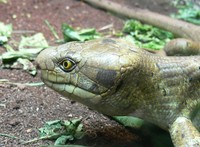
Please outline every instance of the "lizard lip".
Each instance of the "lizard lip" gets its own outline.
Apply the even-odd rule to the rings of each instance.
[[[95,103],[96,104],[100,101],[102,97],[98,94],[95,94],[85,90],[79,87],[74,86],[74,85],[59,83],[54,83],[50,81],[44,80],[43,78],[43,82],[49,87],[60,93],[62,95],[70,98],[76,101],[82,102],[86,104],[87,106],[87,102],[91,103]]]
[[[98,95],[100,94],[93,93],[85,90],[79,87],[75,86],[71,84],[65,83],[57,83],[43,79],[41,80],[49,87],[55,90],[56,91],[63,93],[61,92],[72,94],[74,94],[81,97],[93,97]]]

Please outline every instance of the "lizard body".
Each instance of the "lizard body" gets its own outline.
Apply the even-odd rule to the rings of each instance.
[[[168,57],[159,56],[138,48],[118,39],[99,39],[82,43],[76,42],[68,43],[60,46],[47,49],[41,52],[37,59],[37,61],[41,69],[42,79],[46,85],[63,95],[86,105],[91,108],[110,116],[119,115],[129,115],[138,117],[155,124],[170,132],[174,145],[178,147],[200,146],[200,133],[199,135],[200,126],[200,56]]]

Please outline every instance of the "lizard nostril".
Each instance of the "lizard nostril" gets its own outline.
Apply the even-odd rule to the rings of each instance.
[[[41,69],[40,63],[41,61],[39,57],[41,55],[39,54],[36,59],[35,62],[36,60],[36,67],[37,69]]]
[[[40,70],[41,68],[39,64],[40,63],[36,63],[36,68]]]

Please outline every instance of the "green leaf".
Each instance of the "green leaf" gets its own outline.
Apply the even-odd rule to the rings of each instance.
[[[26,37],[22,36],[22,38],[19,45],[19,50],[26,48],[37,48],[39,51],[39,49],[43,49],[48,47],[48,44],[45,38],[42,33],[38,33],[32,36]]]
[[[18,58],[17,62],[18,62],[23,65],[23,70],[28,71],[31,75],[35,76],[37,72],[36,68],[33,64],[33,63],[29,61],[31,60],[21,58]]]
[[[13,30],[12,29],[12,24],[8,24],[6,25],[2,22],[0,22],[0,45],[2,45],[6,43],[7,43],[8,40],[11,36]]]
[[[2,54],[2,60],[3,64],[7,64],[11,63],[11,64],[17,60],[18,58],[22,58],[30,60],[34,60],[37,57],[38,53],[43,49],[41,48],[37,48],[33,49],[22,49],[18,51],[12,51],[6,52]]]
[[[171,39],[173,38],[173,34],[169,32],[159,29],[149,25],[143,24],[138,21],[134,20],[128,20],[127,22],[126,20],[123,30],[123,32],[128,34],[128,40],[130,40],[135,43],[138,47],[145,48],[158,49],[156,50],[163,48],[166,43],[167,42]]]
[[[200,25],[200,7],[191,2],[185,2],[187,3],[183,6],[181,6],[177,4],[175,4],[175,8],[176,7],[178,8],[178,12],[179,13],[175,14],[170,15],[175,18],[181,19],[188,22],[198,25]]]
[[[77,145],[69,144],[67,145],[43,145],[39,147],[88,147],[90,146]]]
[[[15,50],[8,44],[4,44],[3,46],[8,52],[13,51]]]
[[[83,41],[90,40],[98,38],[100,38],[100,34],[96,32],[96,30],[92,28],[90,29],[83,29],[79,31],[77,31],[67,24],[65,23],[62,24],[62,29],[63,37],[65,42],[74,41]]]
[[[52,139],[56,139],[60,136],[64,134],[65,130],[64,131],[64,126],[62,126],[62,121],[60,120],[56,120],[54,121],[46,122],[45,126],[44,127],[39,129],[40,135],[39,134],[40,138]]]
[[[5,43],[8,41],[8,37],[6,36],[0,36],[0,45],[1,45]]]
[[[9,1],[7,0],[0,0],[1,3],[7,3]]]
[[[66,42],[73,41],[73,40],[78,41],[76,40],[82,41],[78,33],[78,32],[75,31],[72,27],[65,23],[63,23],[62,26],[62,31],[65,43]]]
[[[138,118],[130,116],[114,116],[113,118],[118,122],[124,126],[129,127],[136,128],[134,129],[139,129],[144,123],[144,121]]]
[[[59,143],[67,142],[67,141],[71,140],[78,139],[82,138],[84,136],[83,129],[83,125],[81,123],[80,119],[74,119],[74,120],[67,121],[69,120],[64,121],[60,120],[56,120],[47,122],[46,123],[44,127],[39,129],[40,135],[40,139],[59,139],[56,141],[56,145],[60,145]]]
[[[74,136],[69,135],[65,136],[67,135],[63,135],[58,138],[56,140],[54,144],[55,145],[65,145],[67,141],[75,139],[72,137]]]
[[[6,25],[2,22],[0,22],[0,36],[12,37],[11,36],[13,30],[12,29],[12,24],[8,24]]]
[[[38,33],[34,35],[29,37],[22,37],[21,41],[19,45],[19,50],[17,51],[13,50],[10,46],[6,44],[4,45],[7,49],[7,52],[3,53],[0,57],[2,61],[3,64],[2,67],[7,68],[11,68],[16,67],[12,65],[15,64],[19,63],[23,65],[23,67],[22,65],[23,70],[28,71],[30,74],[35,75],[36,75],[36,69],[30,61],[35,59],[41,50],[48,47],[48,44],[42,33]]]

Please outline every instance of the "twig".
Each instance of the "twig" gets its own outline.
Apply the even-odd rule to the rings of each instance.
[[[14,30],[13,33],[20,34],[29,34],[30,33],[31,34],[36,32],[33,30]]]
[[[25,145],[26,144],[32,143],[40,140],[47,139],[49,138],[36,138],[26,141],[21,141],[21,144]]]
[[[49,22],[46,20],[45,21],[45,22],[48,27],[56,39],[59,40],[59,37],[53,26],[51,26]]]
[[[103,31],[107,29],[113,28],[113,24],[111,22],[111,24],[104,26],[98,29],[98,31]]]
[[[13,85],[20,86],[18,85],[27,86],[40,86],[45,84],[43,82],[39,82],[27,83],[21,83],[11,82],[7,79],[0,79],[0,84],[4,84]]]
[[[0,137],[1,136],[7,137],[15,139],[21,139],[17,137],[12,135],[0,133]]]
[[[136,19],[148,24],[164,29],[173,33],[179,37],[188,38],[193,40],[194,41],[200,41],[200,27],[183,21],[168,17],[168,16],[163,15],[147,10],[136,8],[129,8],[125,6],[119,5],[121,4],[116,3],[106,0],[83,0],[88,3],[89,3],[98,7],[127,17]]]

